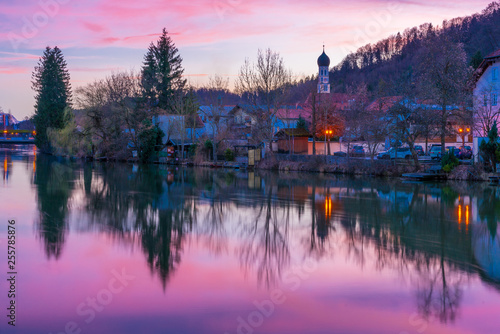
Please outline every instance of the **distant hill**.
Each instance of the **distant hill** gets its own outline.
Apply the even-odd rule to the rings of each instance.
[[[442,26],[435,28],[430,23],[423,24],[418,27],[408,28],[404,32],[393,35],[374,44],[368,44],[360,48],[355,52],[348,55],[336,66],[331,70],[330,79],[334,91],[345,92],[346,87],[363,81],[367,84],[370,91],[374,90],[381,79],[387,83],[395,83],[403,76],[411,76],[416,66],[416,55],[422,43],[432,36],[438,34],[443,34],[454,42],[463,43],[466,52],[473,67],[477,67],[484,56],[500,48],[500,2],[493,2],[481,12],[470,16],[448,20],[443,22]]]

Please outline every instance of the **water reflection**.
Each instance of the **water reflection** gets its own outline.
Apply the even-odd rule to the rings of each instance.
[[[295,261],[309,257],[326,260],[340,256],[362,268],[373,267],[378,271],[397,271],[401,281],[407,281],[415,296],[415,309],[426,319],[434,318],[444,323],[453,321],[459,316],[464,290],[471,278],[478,277],[500,291],[498,218],[500,213],[499,190],[484,184],[469,185],[458,183],[436,184],[407,184],[394,180],[374,180],[318,175],[233,172],[119,164],[70,164],[39,157],[34,175],[39,211],[37,230],[48,257],[58,259],[62,253],[68,228],[68,214],[73,209],[80,215],[72,225],[79,231],[109,234],[114,242],[122,243],[131,248],[139,246],[152,273],[158,277],[164,290],[182,262],[182,258],[191,241],[200,241],[212,255],[236,254],[243,270],[263,287],[269,289],[280,284],[283,274]]]
[[[45,251],[48,258],[53,258],[58,259],[61,255],[68,227],[67,217],[69,209],[69,202],[77,176],[75,169],[65,163],[61,163],[50,157],[44,156],[39,157],[39,167],[34,172],[34,177],[33,181],[36,186],[37,199],[39,212],[35,225],[40,238],[43,242]]]

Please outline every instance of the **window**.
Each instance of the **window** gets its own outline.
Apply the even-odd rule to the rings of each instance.
[[[488,101],[487,96],[485,93],[483,97],[484,99],[484,106],[487,106],[488,105]]]
[[[492,80],[494,81],[498,80],[498,68],[494,67],[496,68],[492,68]]]
[[[497,93],[492,93],[491,96],[491,104],[492,106],[496,106],[497,105],[498,95]]]

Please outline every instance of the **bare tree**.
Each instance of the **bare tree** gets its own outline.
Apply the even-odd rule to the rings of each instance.
[[[426,42],[419,55],[420,88],[422,96],[439,105],[441,109],[438,121],[439,131],[441,139],[441,153],[445,154],[445,139],[448,134],[454,133],[450,126],[452,118],[461,117],[460,110],[464,110],[464,108],[458,108],[457,105],[464,104],[469,94],[469,85],[472,71],[467,61],[467,57],[462,44],[454,43],[446,37],[438,36]]]
[[[343,111],[344,124],[345,124],[344,134],[342,138],[348,145],[348,152],[351,143],[361,139],[363,134],[363,127],[365,122],[363,119],[363,115],[367,106],[368,98],[367,89],[365,84],[361,84],[356,87],[348,87],[347,91],[350,96],[349,107]]]
[[[180,137],[181,142],[179,146],[181,153],[181,159],[184,159],[185,144],[187,138],[186,129],[191,128],[191,145],[194,145],[195,137],[197,113],[199,108],[197,101],[192,88],[189,88],[185,90],[178,89],[173,96],[173,99],[171,105],[171,109],[176,117],[174,117],[177,121],[174,122],[174,130]]]
[[[256,63],[252,63],[247,58],[240,69],[239,76],[236,85],[237,92],[241,95],[247,96],[253,107],[252,113],[254,114],[256,129],[255,133],[260,140],[269,143],[269,149],[271,152],[271,145],[274,133],[274,125],[276,118],[276,114],[285,100],[289,91],[292,81],[292,74],[290,70],[286,69],[283,59],[278,53],[268,49],[264,51],[259,49]]]
[[[494,99],[494,94],[497,93],[494,84],[489,85],[481,88],[478,92],[474,97],[474,128],[480,136],[487,136],[488,132],[491,128],[493,126],[493,122],[500,117],[500,107],[496,106]]]
[[[208,124],[212,137],[213,160],[217,163],[217,148],[219,143],[222,139],[220,136],[223,131],[228,125],[224,122],[225,111],[224,108],[225,98],[228,94],[229,80],[227,77],[226,79],[217,74],[209,78],[209,81],[205,88],[208,93],[208,100],[210,104],[207,109],[202,110],[208,122]]]
[[[409,146],[416,168],[420,169],[420,164],[418,160],[418,155],[414,148],[416,140],[425,133],[427,124],[421,109],[409,103],[407,99],[406,99],[396,104],[388,111],[389,125],[390,132],[394,140],[407,144]]]
[[[90,140],[91,144],[96,151],[97,155],[112,157],[124,156],[128,154],[126,148],[131,141],[136,148],[140,147],[138,135],[146,126],[143,122],[148,115],[137,100],[140,95],[140,85],[138,77],[135,73],[120,72],[112,74],[104,79],[96,81],[85,86],[76,89],[76,103],[78,108],[82,110],[82,115],[76,120],[78,125],[82,127],[84,135]]]
[[[376,101],[375,105],[369,107],[366,102],[368,100],[368,92],[366,84],[362,84],[358,86],[353,105],[354,113],[358,114],[359,134],[363,139],[367,146],[369,155],[373,161],[373,159],[379,147],[385,140],[388,134],[388,121],[385,109],[388,103],[388,98],[380,96]]]

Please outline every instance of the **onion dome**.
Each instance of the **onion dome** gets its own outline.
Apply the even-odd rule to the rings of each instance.
[[[330,63],[330,61],[329,57],[325,54],[324,49],[323,52],[319,57],[317,61],[318,66],[321,67],[325,67],[323,66],[329,67]]]

